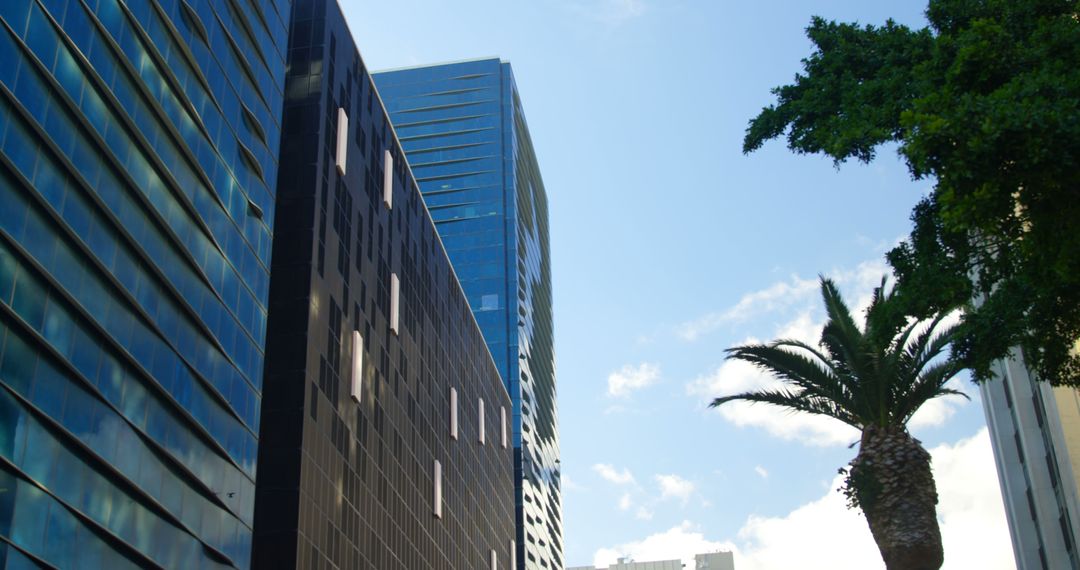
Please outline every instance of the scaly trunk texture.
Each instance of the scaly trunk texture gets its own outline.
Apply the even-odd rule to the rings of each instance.
[[[930,454],[901,426],[880,427],[870,426],[863,429],[859,454],[851,464],[850,478],[856,490],[859,504],[865,514],[871,531],[888,570],[938,570],[943,562],[942,540],[936,514],[938,498],[930,464]]]

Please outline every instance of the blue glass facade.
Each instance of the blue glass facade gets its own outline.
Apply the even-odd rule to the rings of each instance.
[[[415,177],[494,359],[513,400],[513,438],[515,449],[518,568],[562,568],[561,508],[547,199],[510,64],[496,59],[480,60],[375,73],[374,77]]]
[[[269,273],[289,0],[31,0],[0,2],[0,567],[167,568],[246,568],[250,566]]]

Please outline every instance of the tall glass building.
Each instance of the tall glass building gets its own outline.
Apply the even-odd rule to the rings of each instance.
[[[513,449],[510,443],[511,400],[477,326],[386,112],[336,1],[295,0],[289,52],[272,286],[256,506],[255,567],[261,569],[437,570],[504,570],[515,565]]]
[[[271,242],[290,0],[13,0],[0,2],[0,567],[121,568],[248,568],[250,564]]]
[[[510,64],[494,58],[374,73],[375,81],[449,256],[513,402],[513,441],[515,450],[518,568],[562,568],[561,504],[547,198]]]

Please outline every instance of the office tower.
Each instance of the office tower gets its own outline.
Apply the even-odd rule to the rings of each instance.
[[[996,362],[996,379],[981,384],[980,388],[993,448],[1018,570],[1079,569],[1080,561],[1077,545],[1080,538],[1080,504],[1076,474],[1080,465],[1080,395],[1075,388],[1055,388],[1034,380],[1020,357]]]
[[[510,64],[496,58],[376,73],[375,79],[427,204],[513,401],[518,568],[562,568],[561,498],[553,342],[551,276],[546,195]]]
[[[259,412],[279,131],[289,1],[131,0],[20,0],[0,3],[0,394],[0,566],[82,568],[247,568],[250,564]]]
[[[254,559],[256,568],[339,568],[381,570],[510,568],[514,565],[513,452],[510,443],[510,399],[471,312],[385,112],[336,1],[295,0],[290,34],[272,283],[256,506]]]

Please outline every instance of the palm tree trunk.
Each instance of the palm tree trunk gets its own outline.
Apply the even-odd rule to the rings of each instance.
[[[943,548],[936,512],[938,498],[930,464],[930,454],[901,426],[880,427],[870,425],[863,430],[859,454],[851,464],[849,479],[888,570],[938,570],[943,562]]]

